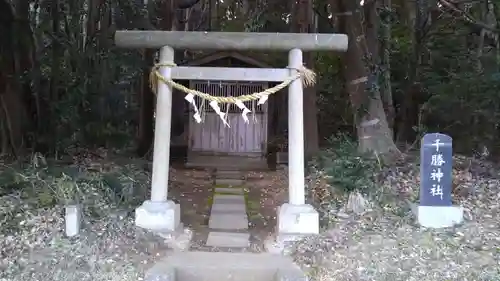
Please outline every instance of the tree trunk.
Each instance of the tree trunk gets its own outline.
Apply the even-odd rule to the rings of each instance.
[[[62,45],[60,41],[62,36],[60,20],[60,11],[59,0],[52,0],[50,3],[50,13],[52,20],[52,55],[51,70],[49,86],[49,94],[46,98],[46,103],[50,105],[55,105],[59,100],[59,88],[61,61],[63,51]],[[48,106],[48,115],[50,117],[47,123],[48,126],[45,128],[44,133],[48,133],[49,136],[57,136],[57,124],[56,124],[58,117],[54,106]],[[43,142],[42,147],[50,148],[50,143],[54,141],[51,137]]]
[[[138,147],[137,152],[140,157],[143,157],[147,155],[153,142],[154,136],[154,112],[155,98],[149,84],[149,76],[150,66],[152,66],[154,61],[154,56],[155,50],[148,49],[143,51],[143,59],[145,67],[143,69],[143,74],[141,82],[140,105],[139,128],[138,127],[139,132]]]
[[[407,71],[407,81],[406,90],[403,97],[400,109],[398,113],[397,136],[397,140],[400,141],[412,142],[417,138],[417,133],[414,128],[418,126],[418,117],[420,108],[418,100],[422,100],[422,93],[421,87],[418,83],[420,72],[419,74],[424,43],[424,38],[429,17],[428,0],[415,0],[415,18],[413,22],[414,26],[413,43],[413,53]]]
[[[303,108],[304,114],[304,133],[305,153],[306,159],[319,151],[318,121],[317,116],[316,91],[315,87],[309,87],[304,90],[304,104]],[[293,4],[292,23],[292,32],[307,33],[313,31],[312,17],[313,13],[312,4],[312,0],[298,0],[294,6]],[[304,61],[308,68],[313,69],[314,67],[314,57],[312,53],[304,53]]]
[[[369,0],[364,2],[363,11],[364,15],[363,26],[365,34],[368,51],[368,58],[370,62],[371,70],[373,74],[378,76],[378,69],[375,68],[380,64],[379,47],[379,38],[378,34],[379,30],[379,19],[377,14],[378,2],[374,0]]]
[[[155,51],[148,49],[143,51],[144,53],[144,66],[142,80],[142,90],[140,96],[140,106],[139,129],[139,135],[137,153],[140,157],[146,157],[152,146],[154,139],[154,124],[155,96],[149,85],[149,73],[154,62],[154,57]],[[174,0],[169,0],[161,2],[160,11],[161,18],[160,23],[162,30],[171,30],[175,29],[176,17],[174,6],[176,4]]]
[[[378,87],[378,81],[382,80],[381,93],[382,101],[387,118],[389,127],[391,130],[391,135],[393,135],[392,131],[394,116],[394,108],[392,99],[389,63],[390,32],[390,28],[384,23],[380,26],[379,23],[381,20],[378,15],[377,11],[379,8],[377,1],[366,1],[363,7],[364,13],[364,23],[367,47],[369,52],[367,60],[369,61],[369,69],[374,77],[375,84],[374,86]],[[390,9],[390,0],[384,0],[385,2],[389,1],[389,4],[385,3],[383,4]],[[384,38],[379,39],[379,29],[383,34]]]
[[[345,75],[346,76],[347,88],[354,110],[359,143],[359,149],[363,152],[371,152],[386,159],[391,159],[392,157],[399,156],[400,152],[396,146],[392,138],[392,134],[387,122],[380,94],[377,88],[373,73],[370,72],[369,61],[369,51],[365,39],[362,21],[363,21],[362,10],[357,1],[347,0],[340,0],[343,8],[348,13],[345,17],[345,25],[346,31],[349,37],[349,47],[347,52],[344,57]]]
[[[155,50],[149,49],[143,49],[143,64],[144,66],[142,72],[140,99],[139,102],[140,107],[139,111],[138,136],[138,144],[137,153],[139,157],[146,157],[150,151],[154,140],[154,121],[155,98],[152,89],[150,88],[149,77],[150,70],[154,63]],[[149,15],[153,13],[147,13],[148,17],[147,21],[149,22]],[[154,5],[149,5],[148,7],[154,8]]]
[[[394,126],[395,111],[392,93],[391,76],[390,52],[391,50],[391,18],[390,14],[392,10],[392,5],[391,0],[383,0],[383,10],[384,8],[383,18],[380,19],[382,23],[381,28],[381,47],[380,47],[382,58],[381,56],[382,76],[381,94],[386,114],[389,127],[392,129]]]
[[[23,40],[15,41],[16,36],[23,26],[14,24],[14,11],[8,2],[1,1],[0,5],[1,9],[0,16],[5,20],[0,27],[0,29],[7,38],[12,38],[15,40],[4,40],[0,42],[0,50],[2,54],[3,60],[0,60],[0,116],[2,119],[1,129],[2,143],[2,154],[12,154],[15,156],[21,156],[25,145],[24,140],[23,132],[26,127],[24,126],[26,121],[25,108],[23,102],[22,87],[20,81],[17,79],[20,75],[24,62],[28,61],[26,58],[22,60],[20,59],[23,55],[22,51],[17,47],[23,43]],[[21,34],[19,38],[25,38]]]
[[[5,40],[0,43],[0,50],[3,59],[0,62],[0,112],[0,116],[4,119],[2,136],[7,137],[7,141],[2,140],[2,149],[9,149],[2,152],[12,153],[16,156],[22,156],[26,148],[26,133],[30,131],[32,118],[36,115],[34,111],[30,110],[33,103],[30,79],[25,82],[20,78],[28,78],[33,64],[32,56],[33,52],[33,34],[30,27],[29,20],[29,3],[25,1],[18,1],[15,5],[15,12],[9,1],[2,0],[0,3],[0,17],[2,21],[0,28],[2,34],[12,40]]]
[[[15,156],[19,157],[23,155],[26,144],[24,140],[24,130],[26,122],[25,108],[22,102],[21,97],[18,93],[19,92],[14,85],[18,83],[12,81],[7,81],[7,84],[4,90],[0,95],[0,105],[2,113],[6,121],[4,126],[7,131],[3,133],[8,137],[7,144],[8,142],[10,150],[6,153],[13,153]]]
[[[50,89],[50,100],[56,103],[59,99],[58,94],[58,87],[60,75],[60,65],[62,49],[59,41],[61,36],[60,27],[59,4],[59,0],[52,0],[51,5],[52,27],[53,36],[52,45],[52,62],[51,66]]]
[[[219,2],[218,0],[208,0],[209,2],[209,23],[208,23],[210,32],[211,31],[214,30],[218,30],[219,26],[219,20],[218,16]]]

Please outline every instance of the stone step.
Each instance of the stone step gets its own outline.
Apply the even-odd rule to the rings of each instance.
[[[220,232],[209,232],[206,244],[207,246],[216,247],[242,248],[250,247],[250,240],[249,242],[250,234],[248,233],[242,233]]]
[[[236,179],[220,178],[216,178],[215,181],[215,185],[220,186],[222,185],[227,186],[241,186],[243,185],[245,181],[241,179]]]
[[[176,252],[156,262],[145,274],[145,281],[254,281],[307,281],[308,277],[293,261],[291,257],[266,253],[201,252],[187,251],[189,252]]]
[[[245,178],[244,174],[243,173],[239,171],[229,170],[216,170],[215,174],[215,178],[222,179],[237,179],[241,180]]]
[[[245,199],[243,195],[239,195],[219,194],[215,194],[213,198],[213,203],[211,204],[241,204],[245,205]]]
[[[248,217],[246,214],[238,213],[221,213],[215,212],[217,213],[211,213],[209,220],[209,228],[214,229],[231,230],[235,230],[248,229]]]
[[[243,188],[231,188],[217,187],[219,188],[215,188],[215,193],[221,194],[226,194],[243,195],[244,193],[244,192]]]
[[[206,156],[197,155],[199,156],[189,155],[187,161],[188,162],[184,165],[188,168],[210,168],[219,170],[232,171],[245,171],[264,170],[268,170],[267,163],[267,159],[260,157],[243,157],[221,156],[211,156],[205,155]]]
[[[242,216],[247,217],[246,209],[245,211],[238,210],[234,210],[220,209],[220,208],[217,210],[218,209],[214,210],[212,208],[211,215],[231,215],[238,215]]]
[[[227,212],[242,213],[246,213],[246,208],[245,204],[222,204],[218,203],[220,204],[213,204],[211,210],[212,213],[221,212]]]
[[[225,199],[242,200],[244,201],[244,197],[243,195],[233,194],[215,194],[213,198],[218,200]]]

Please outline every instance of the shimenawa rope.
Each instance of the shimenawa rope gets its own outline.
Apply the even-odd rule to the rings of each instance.
[[[174,67],[177,65],[173,63],[158,63],[153,67],[149,77],[150,86],[154,93],[156,93],[158,84],[158,80],[164,83],[185,93],[194,95],[209,101],[214,101],[218,103],[229,103],[233,104],[239,101],[242,102],[258,100],[263,97],[268,96],[277,92],[288,86],[292,82],[297,79],[302,78],[303,85],[306,87],[314,85],[316,81],[316,74],[311,70],[304,67],[297,69],[297,74],[291,76],[279,84],[273,87],[260,92],[234,97],[225,97],[213,96],[209,94],[192,89],[190,89],[170,79],[165,78],[159,71],[161,67]]]

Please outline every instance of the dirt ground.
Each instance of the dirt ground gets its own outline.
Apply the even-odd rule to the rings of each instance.
[[[171,168],[170,173],[171,185],[169,189],[169,198],[181,204],[181,220],[185,227],[190,228],[194,234],[191,250],[208,250],[204,245],[209,231],[208,224],[210,209],[210,202],[213,195],[213,184],[212,173],[208,171],[177,168]],[[252,251],[262,251],[263,247],[263,242],[274,230],[276,223],[276,208],[285,202],[287,197],[287,177],[285,171],[281,170],[280,171],[252,172],[245,173],[247,180],[244,188],[247,194],[247,211],[250,225],[249,230],[251,235]]]
[[[247,174],[248,179],[246,186],[248,192],[247,211],[249,216],[250,228],[250,232],[256,244],[261,248],[265,239],[275,232],[277,220],[277,208],[287,201],[288,197],[288,177],[284,170],[277,171],[257,172]]]

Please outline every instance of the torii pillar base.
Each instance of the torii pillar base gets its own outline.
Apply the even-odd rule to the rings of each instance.
[[[277,227],[275,236],[269,238],[265,243],[265,247],[268,252],[276,254],[287,254],[287,249],[290,244],[304,238],[306,236],[319,234],[319,213],[310,204],[294,205],[289,203],[285,203],[277,209]]]
[[[170,200],[165,202],[156,202],[148,200],[136,209],[135,214],[135,222],[136,226],[150,230],[157,231],[164,231],[173,232],[178,230],[180,226],[180,205]]]

